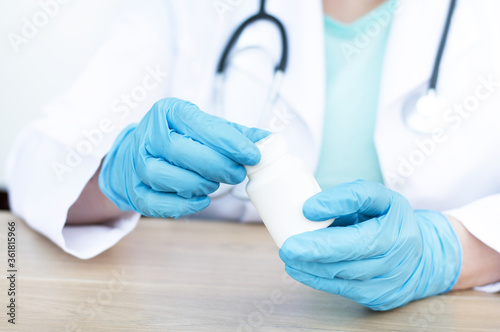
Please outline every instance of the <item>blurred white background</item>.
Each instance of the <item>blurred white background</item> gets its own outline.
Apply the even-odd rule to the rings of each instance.
[[[105,38],[100,31],[108,31],[109,18],[118,2],[117,0],[102,1],[94,0],[81,1],[77,0],[46,0],[34,1],[0,0],[0,189],[5,189],[5,163],[8,152],[17,134],[28,123],[42,116],[44,105],[67,89],[76,79],[94,50]],[[38,19],[38,26],[30,38],[26,38],[19,44],[17,53],[9,39],[24,38],[23,33],[27,21],[31,23]]]

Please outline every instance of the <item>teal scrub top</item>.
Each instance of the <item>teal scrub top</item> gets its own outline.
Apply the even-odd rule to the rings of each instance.
[[[349,24],[342,24],[325,15],[324,20],[326,63],[326,96],[323,137],[319,161],[315,176],[323,190],[338,184],[363,179],[383,183],[380,167],[374,141],[374,133],[382,68],[390,27],[395,6],[395,0],[389,0],[363,17]]]

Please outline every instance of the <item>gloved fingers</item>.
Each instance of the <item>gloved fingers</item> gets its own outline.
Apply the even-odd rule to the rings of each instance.
[[[348,280],[336,278],[332,279],[327,279],[315,276],[295,269],[289,266],[285,266],[286,272],[294,279],[312,288],[330,293],[335,295],[339,295],[359,303],[371,309],[380,311],[385,310],[389,310],[408,302],[410,300],[403,298],[399,298],[397,292],[393,289],[391,285],[386,285],[384,280],[377,279],[373,279],[365,281],[355,280]],[[391,300],[392,295],[396,300]]]
[[[354,181],[356,182],[347,183],[332,187],[313,196],[304,203],[303,210],[304,216],[310,220],[317,221],[322,221],[342,216],[353,214],[362,214],[373,218],[385,214],[390,207],[394,196],[394,193],[378,183],[361,180]]]
[[[400,260],[389,257],[380,256],[376,258],[354,261],[345,261],[333,263],[322,263],[296,260],[290,259],[280,251],[280,257],[285,264],[295,269],[321,278],[330,279],[339,278],[337,279],[354,280],[367,280],[384,275],[392,271],[396,270],[400,262]]]
[[[342,227],[331,227],[303,233],[292,236],[285,241],[281,248],[284,255],[293,260],[297,260],[322,263],[332,263],[346,261],[362,260],[384,254],[390,250],[399,232],[399,228],[395,227],[382,227],[385,222],[384,217],[370,219],[370,220],[353,225]]]
[[[174,193],[184,198],[190,198],[194,196],[205,196],[217,190],[220,184],[206,179],[194,172],[172,165],[163,159],[150,156],[144,158],[140,158],[136,164],[136,170],[138,175],[142,182],[150,187],[155,191]]]
[[[176,218],[198,212],[206,208],[210,203],[210,198],[207,196],[198,196],[190,198],[183,198],[173,193],[167,193],[155,191],[141,182],[135,186],[135,206],[138,212],[146,216],[166,218]]]
[[[165,159],[171,164],[178,167],[193,171],[209,181],[220,183],[237,184],[243,181],[246,176],[246,172],[243,166],[205,145],[181,134],[171,131],[168,135],[168,139],[164,145],[146,146],[146,150],[141,153],[143,158],[147,158],[148,154]]]
[[[244,165],[256,165],[260,160],[260,152],[253,142],[239,130],[232,125],[227,121],[223,119],[200,111],[198,107],[191,103],[177,99],[169,99],[170,104],[166,113],[167,121],[171,128],[178,132],[191,138],[209,147],[237,163]],[[255,132],[251,132],[255,135]]]
[[[353,298],[351,292],[352,286],[360,286],[361,281],[352,280],[336,279],[326,279],[297,270],[292,267],[285,265],[285,271],[294,279],[312,288],[330,293],[336,295],[344,296],[353,300],[359,300],[358,296]]]

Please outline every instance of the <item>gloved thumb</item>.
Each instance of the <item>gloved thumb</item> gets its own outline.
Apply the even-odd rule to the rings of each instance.
[[[305,202],[303,208],[303,213],[306,218],[313,221],[322,221],[334,218],[349,216],[355,214],[360,214],[369,219],[384,215],[388,210],[395,194],[380,183],[358,180],[353,182],[338,185],[314,195]]]

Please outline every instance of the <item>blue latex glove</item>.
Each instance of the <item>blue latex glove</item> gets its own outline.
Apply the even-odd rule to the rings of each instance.
[[[260,160],[260,152],[253,143],[267,136],[269,132],[254,128],[248,128],[202,112],[193,104],[179,99],[169,98],[157,102],[138,125],[131,125],[122,131],[104,160],[99,177],[99,185],[102,192],[122,210],[132,210],[147,216],[162,217],[177,217],[200,211],[210,205],[210,199],[207,195],[218,189],[219,183],[236,184],[242,182],[246,175],[243,165],[256,165]]]
[[[358,181],[333,187],[314,196],[305,202],[303,212],[308,219],[316,221],[337,218],[332,226],[338,223],[343,225],[300,234],[287,239],[280,250],[280,257],[286,264],[285,269],[291,277],[313,288],[349,298],[374,310],[386,310],[401,306],[411,301],[446,292],[452,288],[458,279],[462,260],[461,246],[458,238],[447,218],[438,212],[426,210],[413,210],[407,200],[401,195],[386,188],[382,184],[358,180]]]

